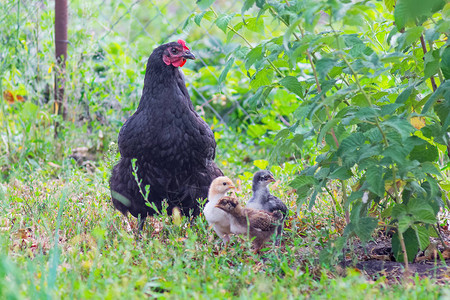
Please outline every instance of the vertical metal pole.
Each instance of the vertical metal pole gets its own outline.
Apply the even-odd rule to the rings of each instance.
[[[55,86],[54,95],[55,99],[54,106],[54,112],[59,115],[62,115],[64,121],[67,115],[66,108],[66,102],[64,98],[65,74],[65,64],[67,56],[68,32],[68,5],[67,0],[55,0],[55,47],[56,61]],[[57,136],[59,124],[58,121],[55,125],[55,136]]]

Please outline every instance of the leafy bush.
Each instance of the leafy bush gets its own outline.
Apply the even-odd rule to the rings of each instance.
[[[333,181],[339,182],[348,224],[336,249],[328,249],[329,253],[339,253],[348,238],[356,234],[362,241],[368,241],[382,217],[397,230],[393,237],[394,255],[401,261],[407,256],[411,262],[420,247],[422,251],[427,247],[436,217],[448,196],[448,159],[444,154],[449,143],[450,107],[450,92],[448,55],[450,51],[447,40],[450,27],[450,5],[443,0],[427,1],[402,0],[381,2],[375,1],[264,1],[246,0],[240,13],[218,14],[211,5],[213,1],[198,1],[202,12],[192,17],[195,23],[211,22],[227,34],[227,41],[233,46],[227,55],[227,60],[219,79],[219,83],[239,71],[247,76],[253,95],[246,100],[249,107],[261,107],[260,113],[267,116],[267,120],[246,129],[249,136],[264,137],[268,123],[276,131],[274,156],[300,154],[307,140],[315,139],[318,153],[312,153],[312,160],[291,183],[298,193],[298,204],[307,203],[310,209]],[[333,257],[324,253],[323,257],[328,260]],[[285,122],[276,122],[276,116]]]

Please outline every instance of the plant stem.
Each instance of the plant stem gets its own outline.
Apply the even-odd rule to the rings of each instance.
[[[420,39],[421,44],[424,55],[427,53],[426,45],[424,39],[423,34],[421,34]],[[435,92],[437,88],[437,86],[435,82],[435,78],[434,80],[433,74],[430,78],[431,83],[433,90],[433,92]]]
[[[319,81],[316,69],[311,55],[309,50],[307,48],[306,53],[307,57],[312,69],[317,88],[318,92],[319,93],[323,92],[322,91]],[[285,20],[281,18],[275,10],[274,10],[272,6],[270,9],[273,14],[287,27],[289,27],[289,25]],[[337,148],[339,148],[339,143],[335,133],[334,128],[330,128],[330,132],[335,143]],[[301,26],[297,25],[298,28],[302,36],[303,38],[304,36],[304,32]],[[297,41],[301,41],[300,37],[294,32],[293,33],[293,34]],[[327,113],[328,121],[332,119],[328,109],[327,108]],[[287,6],[291,6],[287,0],[285,2]],[[324,100],[324,96],[322,94],[320,99]]]
[[[440,83],[442,83],[444,80],[442,72],[443,71],[439,68],[437,73],[439,78]],[[429,41],[430,52],[432,50],[434,50],[433,46],[433,42],[431,41]]]
[[[11,160],[10,154],[11,152],[11,146],[10,129],[9,124],[7,120],[5,106],[0,100],[1,111],[2,115],[3,127],[5,128],[6,136],[6,145],[6,157],[8,158],[8,162],[12,161]],[[2,84],[1,80],[4,78],[0,77],[0,97],[4,97],[3,96],[3,93]]]
[[[228,23],[227,28],[244,40],[244,42],[248,45],[250,49],[252,49],[254,48],[250,42],[242,35],[230,25]],[[267,60],[272,68],[274,70],[275,70],[280,77],[284,78],[285,76],[273,63],[270,59],[267,58]],[[213,7],[210,7],[210,9],[214,14],[217,19],[218,15],[216,11],[215,11]]]
[[[406,248],[403,235],[401,231],[400,230],[398,231],[399,239],[400,243],[403,254],[403,257],[405,265],[405,273],[408,277],[409,275],[409,269],[408,258],[406,250]]]
[[[371,100],[369,95],[366,94],[360,83],[357,75],[350,63],[345,57],[345,56],[341,54],[340,56],[349,68],[352,73],[354,78],[355,78],[355,83],[357,84],[358,88],[365,98],[369,106],[372,106]],[[378,117],[375,117],[376,126],[382,135],[383,139],[383,141],[386,147],[389,146],[386,136],[380,125]]]
[[[395,197],[394,200],[395,201],[398,203],[397,199],[399,199],[399,192],[397,187],[396,174],[396,170],[395,166],[392,166],[393,180],[394,193]]]
[[[346,186],[346,181],[344,180],[340,180],[342,186],[343,200],[344,208],[346,223],[348,224],[350,223],[349,212],[348,208],[347,201]]]
[[[335,204],[335,206],[340,210],[338,211],[342,212],[342,207],[332,193],[329,188],[325,186],[325,189],[328,193],[332,199]]]

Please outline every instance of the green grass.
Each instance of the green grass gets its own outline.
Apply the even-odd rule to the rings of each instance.
[[[136,235],[136,221],[132,218],[126,218],[112,208],[107,183],[108,166],[104,165],[91,174],[69,164],[63,170],[59,170],[59,179],[37,173],[29,176],[27,180],[17,178],[8,184],[2,184],[0,191],[1,204],[0,265],[0,297],[10,299],[33,298],[92,298],[107,299],[152,297],[185,298],[299,299],[303,298],[364,299],[433,299],[450,295],[450,290],[434,284],[431,280],[414,279],[412,283],[389,286],[382,277],[375,282],[366,279],[357,272],[349,271],[346,277],[340,277],[318,264],[316,246],[320,245],[319,240],[333,232],[326,224],[326,214],[305,213],[298,224],[290,225],[285,235],[283,246],[279,248],[268,248],[260,254],[253,253],[249,242],[236,237],[226,249],[208,226],[203,216],[190,220],[182,218],[181,223],[166,215],[159,216],[148,222],[141,236]],[[313,231],[302,225],[320,219],[323,223],[323,229]],[[242,182],[242,189],[247,190],[249,185]],[[306,237],[298,234],[300,230],[308,233]]]
[[[280,88],[274,95],[272,103],[248,103],[255,91],[249,88],[250,81],[244,69],[231,68],[225,83],[218,83],[230,50],[236,46],[222,31],[204,20],[201,27],[193,24],[182,30],[183,21],[193,12],[200,13],[194,2],[170,1],[151,1],[111,0],[97,10],[106,1],[71,1],[66,91],[69,117],[65,122],[53,113],[54,50],[53,37],[54,12],[52,2],[42,1],[42,6],[29,2],[9,0],[0,3],[0,48],[3,55],[0,61],[0,96],[6,91],[26,97],[27,101],[8,104],[0,99],[0,299],[89,299],[140,299],[144,298],[205,299],[239,298],[246,299],[450,299],[450,289],[429,279],[413,278],[394,285],[383,277],[375,281],[366,278],[356,270],[349,269],[344,278],[334,269],[319,264],[319,250],[344,230],[343,213],[331,199],[331,195],[339,201],[342,197],[340,183],[331,182],[330,193],[319,195],[314,208],[296,207],[297,197],[288,183],[306,166],[311,165],[324,148],[311,135],[299,146],[289,143],[276,147],[275,135],[283,125],[278,117],[293,114],[300,99]],[[253,253],[249,242],[235,236],[227,249],[202,218],[174,220],[165,214],[148,221],[142,235],[136,236],[136,219],[123,217],[111,204],[108,181],[117,150],[109,142],[116,142],[119,128],[137,106],[142,88],[145,61],[156,43],[183,37],[203,61],[190,62],[184,69],[194,105],[214,130],[217,143],[217,164],[239,187],[238,195],[243,199],[249,199],[252,172],[268,165],[278,180],[270,189],[291,208],[281,248],[269,247],[260,254]],[[86,146],[97,155],[97,168],[92,172],[84,170],[67,158],[74,148]],[[216,7],[225,13],[240,12],[243,3],[216,1]],[[266,26],[268,38],[284,35],[283,24],[275,22]],[[263,41],[256,32],[244,31],[255,45]],[[61,122],[60,138],[54,138],[54,121]],[[356,185],[359,179],[351,178],[348,187]],[[381,26],[391,22],[382,17]],[[214,111],[226,120],[222,124]],[[149,24],[143,32],[142,24]]]

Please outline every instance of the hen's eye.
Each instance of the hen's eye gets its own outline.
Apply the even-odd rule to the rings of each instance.
[[[171,48],[171,52],[174,54],[175,54],[179,51],[175,48]]]

